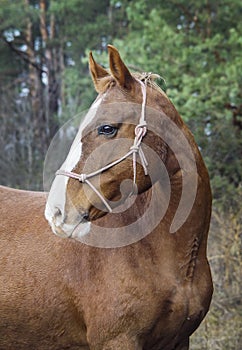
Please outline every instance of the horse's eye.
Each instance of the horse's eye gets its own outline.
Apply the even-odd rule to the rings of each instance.
[[[117,127],[110,125],[103,125],[98,128],[98,134],[101,135],[110,136],[114,136],[117,132]]]

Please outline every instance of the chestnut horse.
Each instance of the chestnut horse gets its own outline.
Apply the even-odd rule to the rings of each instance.
[[[1,201],[0,286],[0,350],[7,350],[58,350],[64,349],[125,350],[185,350],[189,348],[189,338],[199,325],[208,311],[212,294],[212,284],[210,270],[206,255],[207,238],[211,209],[211,195],[208,173],[192,135],[165,94],[154,82],[155,74],[131,74],[115,48],[108,45],[110,72],[96,63],[90,53],[90,69],[95,88],[99,94],[83,121],[65,162],[57,172],[46,203],[45,194],[4,188],[0,188]]]

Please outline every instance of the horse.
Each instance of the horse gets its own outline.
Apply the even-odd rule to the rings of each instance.
[[[1,261],[0,286],[0,350],[20,349],[57,350],[64,349],[105,350],[189,350],[189,337],[199,326],[209,309],[213,290],[211,274],[206,252],[211,210],[211,193],[208,172],[194,138],[170,100],[155,82],[157,75],[150,73],[131,73],[114,46],[108,44],[109,70],[96,63],[91,52],[89,58],[90,73],[98,95],[85,117],[63,165],[57,171],[47,199],[45,192],[32,192],[1,187],[1,226],[0,257]]]

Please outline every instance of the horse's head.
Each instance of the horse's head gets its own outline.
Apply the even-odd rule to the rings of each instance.
[[[162,123],[154,119],[155,109],[162,109],[163,113],[169,116],[169,120],[176,120],[176,124],[182,124],[180,117],[166,96],[153,82],[154,74],[145,74],[138,76],[131,74],[123,62],[117,50],[112,46],[108,46],[110,70],[109,72],[96,63],[91,53],[89,60],[90,70],[96,90],[99,94],[84,119],[68,155],[57,175],[52,185],[47,202],[45,215],[55,234],[65,237],[71,236],[76,229],[80,230],[80,235],[88,233],[90,228],[90,222],[99,218],[123,204],[132,193],[143,193],[153,185],[159,178],[157,167],[160,160],[165,161],[167,156],[167,142],[157,136],[156,127],[162,127]],[[171,153],[169,159],[169,171],[174,173],[179,167]],[[147,115],[147,106],[156,108]]]

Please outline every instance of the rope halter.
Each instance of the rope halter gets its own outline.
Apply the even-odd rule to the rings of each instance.
[[[118,159],[95,171],[91,173],[87,174],[78,174],[71,171],[67,171],[60,169],[56,172],[56,175],[61,175],[76,179],[83,183],[87,184],[95,193],[103,203],[106,207],[111,214],[112,209],[106,200],[100,192],[88,179],[91,178],[102,173],[112,167],[118,164],[127,158],[132,155],[133,159],[133,182],[136,186],[136,178],[137,172],[136,168],[137,156],[139,156],[145,175],[148,175],[148,163],[145,156],[141,146],[142,140],[147,132],[147,125],[145,119],[146,95],[146,87],[147,79],[144,84],[141,80],[136,80],[140,83],[142,91],[142,98],[143,96],[141,114],[140,118],[139,123],[135,128],[135,135],[133,144],[125,155]]]

